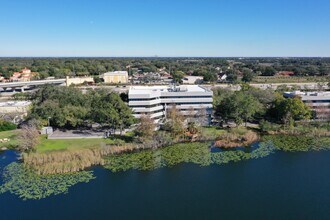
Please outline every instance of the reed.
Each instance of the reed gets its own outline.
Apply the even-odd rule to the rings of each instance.
[[[214,144],[215,147],[230,148],[238,147],[243,146],[247,146],[259,140],[259,136],[254,132],[249,130],[243,133],[239,132],[227,132],[220,135],[216,140]]]
[[[135,150],[140,149],[138,145],[128,144],[123,146],[104,146],[99,148],[85,149],[73,150],[59,151],[55,151],[44,153],[36,152],[24,153],[22,157],[24,164],[30,167],[38,174],[44,175],[49,174],[68,173],[80,171],[92,166],[97,165],[104,165],[105,161],[104,161],[103,157],[110,155],[118,154],[126,152],[131,152]]]

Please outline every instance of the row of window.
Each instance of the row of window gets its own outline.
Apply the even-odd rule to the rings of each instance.
[[[150,101],[160,99],[158,98],[133,98],[129,99],[129,101]]]
[[[137,114],[144,115],[149,115],[154,114],[165,111],[163,110],[156,110],[158,111],[148,112],[136,112]]]
[[[307,103],[330,103],[330,100],[307,100],[309,101],[304,101]]]
[[[172,106],[176,105],[174,106],[185,105],[195,105],[193,106],[207,104],[213,104],[210,102],[197,102],[183,103],[179,102],[181,103],[169,103],[165,105],[170,106]],[[156,104],[152,105],[142,105],[140,106],[130,105],[131,108],[144,108],[148,109],[156,107],[161,106],[160,104]],[[183,110],[189,110],[192,108],[183,108],[185,109],[180,109]]]
[[[196,99],[201,98],[212,98],[212,96],[170,96],[166,97],[161,97],[161,99],[174,99],[189,98],[198,98]]]
[[[212,102],[182,102],[178,103],[171,103],[167,104],[168,106],[177,105],[201,105],[212,104]]]
[[[153,105],[147,105],[147,106],[145,105],[139,106],[132,105],[129,107],[134,108],[148,108],[146,109],[157,107],[162,105],[158,104],[155,104]]]
[[[148,101],[160,99],[175,99],[192,98],[197,98],[195,99],[204,98],[212,98],[212,96],[165,96],[167,97],[163,96],[162,97],[146,98],[130,98],[129,101]]]

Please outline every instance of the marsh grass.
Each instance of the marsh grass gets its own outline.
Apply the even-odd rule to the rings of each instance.
[[[247,146],[259,140],[259,137],[257,133],[253,131],[249,130],[245,128],[234,128],[224,132],[217,137],[215,142],[214,145],[215,147],[230,148],[238,147],[243,146]]]
[[[46,174],[67,173],[80,171],[92,166],[97,165],[102,165],[105,163],[103,157],[109,155],[114,154],[118,154],[124,152],[131,152],[135,150],[135,146],[131,144],[128,144],[120,146],[108,145],[110,146],[105,145],[101,147],[95,148],[90,148],[76,149],[61,151],[53,151],[45,153],[35,152],[24,153],[22,157],[24,164],[32,168],[36,173],[41,174]]]

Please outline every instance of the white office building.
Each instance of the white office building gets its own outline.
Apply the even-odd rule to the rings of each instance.
[[[305,92],[295,91],[293,92],[286,92],[284,93],[284,97],[289,98],[299,97],[306,105],[310,107],[313,112],[315,113],[314,115],[315,119],[322,120],[329,120],[330,118],[330,92]]]
[[[174,106],[181,111],[183,115],[197,115],[201,112],[205,113],[205,122],[209,123],[211,119],[213,103],[213,92],[201,86],[195,85],[187,85],[185,86],[149,86],[151,87],[146,86],[140,87],[138,86],[129,88],[129,106],[133,109],[134,115],[137,118],[141,117],[141,115],[148,115],[155,120],[155,123],[160,124],[162,123],[166,116],[166,111]]]

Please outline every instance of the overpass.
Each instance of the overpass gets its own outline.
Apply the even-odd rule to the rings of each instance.
[[[0,83],[0,89],[1,87],[4,91],[5,90],[9,88],[14,89],[21,89],[23,92],[25,87],[26,88],[43,85],[49,84],[56,85],[65,85],[66,83],[66,79],[53,79],[51,80],[40,80],[32,81],[20,82],[16,82]]]

